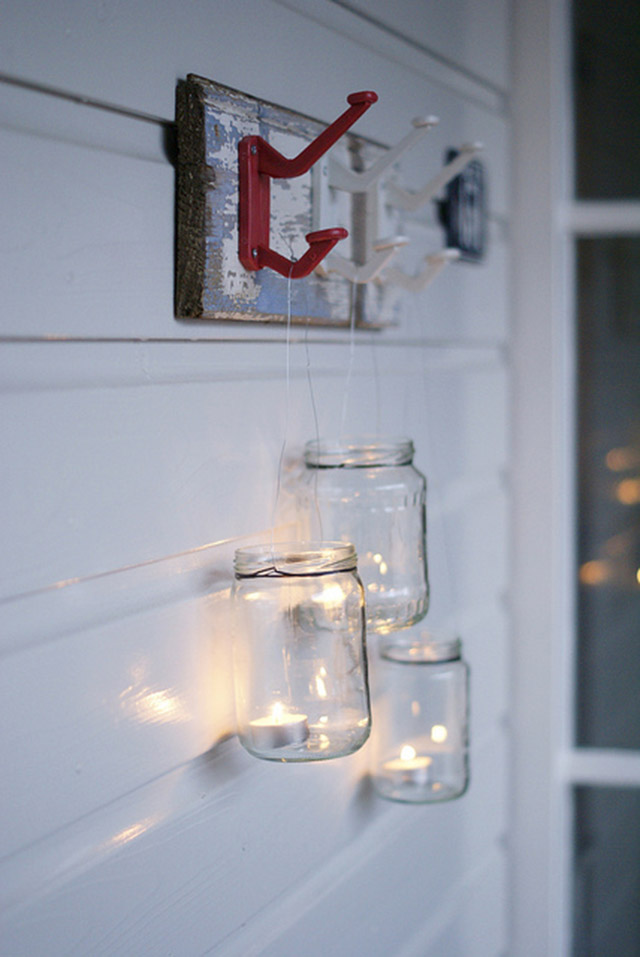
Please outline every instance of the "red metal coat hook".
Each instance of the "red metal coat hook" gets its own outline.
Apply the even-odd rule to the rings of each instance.
[[[347,98],[350,107],[328,127],[296,157],[288,160],[260,136],[246,136],[239,142],[239,258],[245,268],[253,271],[268,267],[287,277],[300,278],[307,276],[341,239],[346,238],[348,231],[342,228],[324,229],[306,234],[309,247],[300,260],[289,260],[270,248],[270,178],[293,178],[306,173],[317,160],[332,147],[335,143],[378,98],[374,91],[351,93]]]

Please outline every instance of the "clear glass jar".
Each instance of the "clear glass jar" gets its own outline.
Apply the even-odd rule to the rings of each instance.
[[[426,479],[413,465],[414,446],[412,440],[401,438],[348,439],[342,442],[312,441],[307,443],[304,451],[305,469],[299,492],[299,506],[309,525],[309,534],[353,542],[359,555],[359,573],[364,584],[368,631],[382,634],[414,624],[426,615],[429,604],[429,592],[426,549]]]
[[[374,787],[382,796],[397,801],[417,803],[444,801],[461,796],[467,789],[469,777],[468,738],[468,667],[461,656],[461,641],[456,638],[438,638],[425,631],[418,635],[407,632],[381,642],[379,654],[372,663],[374,679],[374,732],[372,736],[373,772]]]
[[[235,552],[234,615],[234,662],[238,732],[242,745],[256,757],[280,761],[308,761],[330,759],[356,752],[368,738],[371,724],[365,640],[364,593],[357,571],[357,559],[354,545],[335,542],[262,545],[240,549]]]

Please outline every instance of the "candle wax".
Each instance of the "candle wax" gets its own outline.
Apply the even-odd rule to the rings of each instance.
[[[382,766],[382,773],[396,784],[403,784],[426,785],[429,781],[430,774],[429,769],[432,763],[431,756],[415,756],[410,758],[398,758],[387,761]]]
[[[257,750],[270,750],[303,743],[309,738],[309,729],[307,716],[303,714],[295,714],[278,711],[278,712],[251,721],[249,725],[250,734],[253,745]]]

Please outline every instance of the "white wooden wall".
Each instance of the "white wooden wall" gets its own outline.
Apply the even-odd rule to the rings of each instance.
[[[153,0],[5,0],[0,6],[1,374],[2,517],[0,667],[2,738],[0,881],[0,949],[4,955],[197,955],[488,957],[508,952],[509,615],[509,329],[506,237],[508,225],[508,0],[333,2],[329,0]],[[418,187],[436,169],[446,147],[478,139],[484,142],[491,214],[489,253],[483,265],[453,265],[422,295],[408,298],[403,323],[376,336],[358,333],[347,412],[351,431],[373,430],[379,403],[382,431],[412,435],[429,485],[432,622],[459,627],[472,669],[472,785],[464,799],[440,806],[407,807],[375,798],[367,781],[368,751],[318,766],[279,766],[249,758],[233,736],[228,614],[231,559],[236,545],[264,539],[271,520],[278,458],[285,427],[285,349],[283,328],[177,322],[173,317],[174,172],[167,143],[177,79],[190,71],[330,122],[351,90],[376,89],[381,99],[357,127],[368,136],[393,145],[414,116],[435,113],[442,121],[404,165],[407,185]],[[349,358],[348,333],[310,331],[309,356],[322,434],[339,429]],[[287,461],[314,432],[303,331],[294,331]],[[443,235],[428,218],[415,229],[437,249]]]

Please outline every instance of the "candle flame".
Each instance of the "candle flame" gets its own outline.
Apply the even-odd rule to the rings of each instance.
[[[323,678],[319,674],[315,677],[316,690],[318,697],[322,698],[326,698],[328,694],[325,682]]]
[[[401,760],[405,761],[409,761],[415,758],[417,753],[415,748],[410,745],[405,745],[401,747],[400,756]]]
[[[277,702],[273,705],[272,714],[273,719],[275,724],[281,724],[283,720],[284,714],[284,710],[283,706],[281,702]]]
[[[447,728],[443,725],[433,725],[431,731],[431,738],[434,742],[439,743],[443,743],[447,739],[448,735]]]

